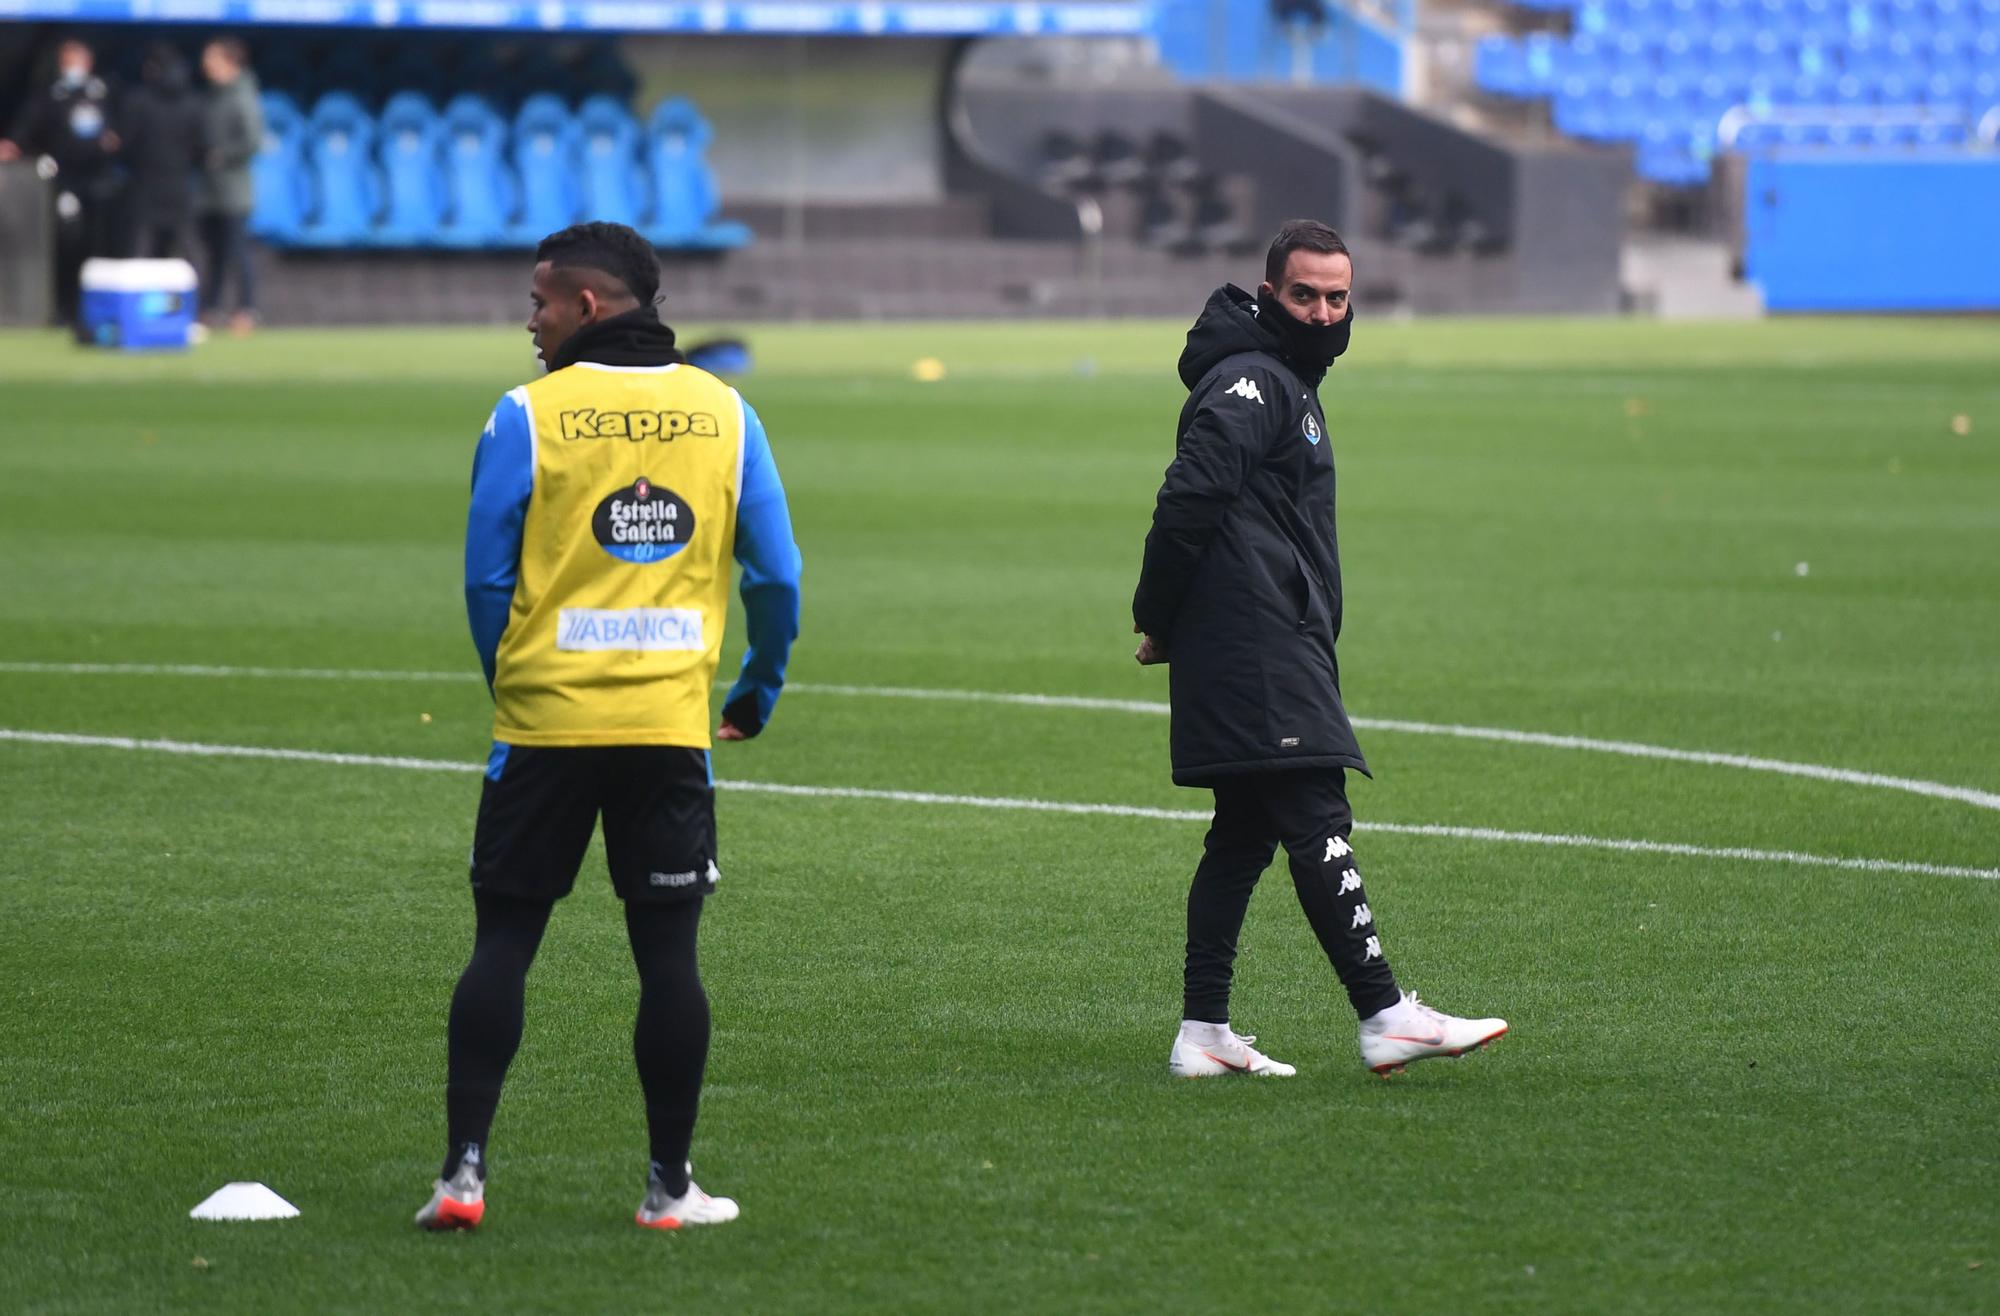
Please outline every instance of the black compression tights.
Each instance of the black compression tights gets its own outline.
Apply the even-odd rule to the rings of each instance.
[[[665,905],[627,904],[625,921],[642,988],[634,1036],[634,1054],[647,1107],[651,1154],[671,1192],[685,1191],[685,1170],[708,1048],[710,1015],[697,967],[696,938],[702,902],[698,899]],[[454,992],[448,1026],[447,1122],[448,1146],[444,1177],[451,1176],[467,1143],[485,1147],[506,1072],[523,1034],[525,979],[547,925],[552,905],[476,896],[477,924],[473,954]]]

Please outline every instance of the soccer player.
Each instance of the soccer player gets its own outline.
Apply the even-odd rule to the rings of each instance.
[[[738,1205],[694,1186],[688,1157],[709,1042],[710,1016],[695,957],[699,916],[719,878],[709,751],[710,690],[723,639],[733,556],[741,565],[749,645],[716,734],[727,742],[755,737],[772,716],[798,626],[800,564],[784,492],[760,418],[731,386],[681,361],[673,333],[657,316],[658,265],[652,245],[624,225],[587,222],[548,236],[536,251],[528,325],[547,375],[501,398],[476,447],[466,542],[465,585],[470,627],[496,704],[493,737],[469,869],[477,922],[471,958],[453,994],[448,1024],[447,1157],[431,1198],[415,1219],[425,1229],[472,1228],[483,1218],[488,1138],[506,1070],[522,1036],[525,979],[555,902],[569,892],[600,815],[612,883],[620,898],[641,988],[633,1043],[650,1132],[650,1170],[637,1223],[662,1230],[734,1220]]]
[[[1175,783],[1213,788],[1215,813],[1188,898],[1183,1021],[1168,1060],[1171,1073],[1188,1077],[1248,1074],[1291,1077],[1296,1068],[1266,1056],[1230,1027],[1229,999],[1237,941],[1252,890],[1282,843],[1300,904],[1358,1015],[1362,1062],[1384,1076],[1413,1061],[1482,1047],[1507,1031],[1504,1019],[1456,1019],[1401,991],[1390,969],[1353,849],[1345,770],[1368,771],[1342,704],[1335,648],[1342,615],[1331,443],[1316,388],[1350,339],[1352,260],[1337,232],[1322,223],[1301,220],[1285,223],[1268,250],[1264,281],[1255,298],[1232,285],[1215,291],[1189,334],[1178,368],[1190,395],[1180,414],[1177,451],[1160,490],[1133,607],[1140,665],[1170,663],[1171,747]]]

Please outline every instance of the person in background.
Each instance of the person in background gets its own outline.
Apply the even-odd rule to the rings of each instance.
[[[202,69],[210,84],[203,125],[204,161],[200,228],[207,259],[202,289],[204,318],[212,323],[222,312],[225,283],[233,276],[236,287],[236,307],[229,319],[231,330],[241,335],[253,329],[256,315],[254,263],[248,225],[254,202],[252,163],[263,145],[264,127],[257,82],[248,65],[247,49],[238,38],[224,37],[209,41],[202,54]]]
[[[1389,965],[1353,846],[1346,772],[1368,772],[1343,703],[1335,648],[1343,621],[1343,589],[1336,530],[1333,443],[1318,391],[1353,327],[1351,254],[1335,229],[1313,220],[1284,224],[1267,252],[1265,279],[1254,296],[1231,284],[1216,290],[1188,335],[1178,372],[1190,393],[1178,419],[1176,451],[1159,493],[1133,606],[1140,665],[1169,664],[1171,756],[1175,784],[1212,789],[1216,811],[1188,897],[1182,1024],[1168,1057],[1170,1072],[1181,1077],[1294,1076],[1297,1068],[1262,1053],[1231,1027],[1230,998],[1239,937],[1252,891],[1280,845],[1286,852],[1297,897],[1358,1018],[1362,1063],[1384,1077],[1428,1057],[1462,1055],[1506,1034],[1505,1019],[1447,1016],[1401,988]]]
[[[56,304],[59,322],[74,322],[78,313],[80,271],[85,258],[110,253],[114,206],[120,180],[117,158],[121,143],[113,121],[113,93],[107,82],[96,74],[93,48],[80,38],[67,37],[57,45],[55,79],[28,99],[6,137],[0,137],[0,164],[27,157],[47,159],[54,167],[57,215]]]
[[[203,161],[204,107],[192,87],[188,63],[174,47],[161,43],[148,52],[142,68],[140,85],[126,99],[123,118],[127,126],[123,156],[129,176],[127,254],[136,257],[181,257],[187,255],[196,197],[195,182]]]
[[[446,1160],[414,1222],[427,1230],[472,1229],[483,1220],[489,1139],[506,1073],[523,1035],[525,982],[556,903],[569,894],[600,818],[612,884],[621,901],[640,990],[632,1043],[650,1138],[647,1186],[635,1223],[657,1231],[726,1223],[738,1217],[737,1203],[695,1186],[689,1158],[710,1041],[711,1014],[697,966],[697,926],[720,877],[710,744],[753,739],[772,719],[799,624],[801,561],[771,444],[757,413],[731,386],[685,362],[658,310],[658,253],[641,234],[625,226],[594,221],[549,234],[534,253],[528,326],[547,374],[501,398],[476,444],[465,548],[467,618],[495,704],[493,744],[474,830],[469,877],[476,921],[471,957],[452,996],[446,1031]],[[748,646],[716,726],[710,702],[729,610],[732,563],[739,564]]]

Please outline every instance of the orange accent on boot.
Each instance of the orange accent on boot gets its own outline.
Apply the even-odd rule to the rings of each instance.
[[[460,1202],[446,1195],[439,1203],[436,1218],[438,1228],[469,1229],[476,1227],[483,1219],[484,1205],[483,1200],[467,1203]]]
[[[647,1221],[642,1214],[635,1214],[635,1221],[640,1227],[645,1228],[663,1230],[677,1230],[682,1227],[682,1222],[678,1217],[666,1216],[654,1221]]]

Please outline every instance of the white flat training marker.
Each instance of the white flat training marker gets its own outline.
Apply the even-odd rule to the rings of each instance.
[[[190,1217],[197,1220],[240,1221],[294,1218],[300,1215],[299,1210],[261,1182],[239,1182],[230,1182],[216,1191],[191,1210]]]

